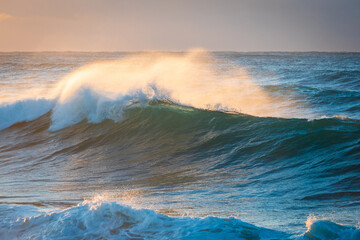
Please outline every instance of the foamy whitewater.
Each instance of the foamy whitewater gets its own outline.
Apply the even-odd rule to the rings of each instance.
[[[210,53],[203,50],[193,50],[185,53],[75,53],[71,52],[43,53],[0,53],[0,239],[360,239],[360,60],[360,53],[240,53],[224,52]]]

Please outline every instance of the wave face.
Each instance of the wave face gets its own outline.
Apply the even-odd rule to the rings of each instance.
[[[144,53],[131,55],[120,53],[0,53],[0,200],[0,239],[31,239],[37,237],[45,239],[77,238],[96,239],[200,239],[359,239],[360,172],[360,89],[359,54],[305,53],[209,53],[198,50],[185,53]],[[106,200],[96,201],[84,201],[100,194]]]

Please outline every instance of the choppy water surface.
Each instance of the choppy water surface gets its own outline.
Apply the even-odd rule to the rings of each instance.
[[[184,53],[0,53],[0,239],[9,239],[136,239],[360,239],[359,223],[360,215],[360,53],[208,53],[201,51]]]

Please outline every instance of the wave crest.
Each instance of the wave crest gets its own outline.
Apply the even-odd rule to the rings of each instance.
[[[29,121],[36,119],[50,111],[53,108],[54,100],[45,99],[44,97],[40,99],[30,99],[18,101],[14,103],[10,104],[6,104],[0,105],[0,130],[8,127],[18,122]]]
[[[6,122],[0,127],[4,128],[18,121],[28,121],[52,109],[52,123],[49,130],[57,130],[74,124],[86,119],[90,122],[97,123],[109,118],[115,121],[120,121],[124,118],[122,110],[135,106],[143,106],[152,101],[168,101],[178,104],[206,110],[229,111],[264,117],[304,117],[296,114],[297,109],[294,100],[283,96],[271,96],[249,76],[245,69],[233,63],[218,64],[210,54],[204,51],[195,50],[184,54],[147,53],[131,55],[118,60],[98,62],[87,65],[69,74],[60,81],[57,86],[46,94],[47,103],[43,106],[37,105],[31,106],[31,101],[41,101],[39,100],[25,100],[28,105],[26,110],[19,109],[19,116],[10,121],[3,121],[4,117],[0,115],[1,122]],[[8,106],[15,108],[24,101],[20,101]],[[3,105],[1,111],[5,111]]]
[[[135,104],[146,104],[150,101],[165,99],[179,104],[202,109],[230,111],[240,112],[258,116],[276,116],[274,109],[274,102],[249,76],[244,69],[233,67],[225,74],[214,66],[209,64],[211,55],[203,51],[194,51],[184,54],[166,54],[162,53],[140,54],[126,57],[120,60],[94,63],[84,67],[72,73],[61,81],[58,86],[58,100],[53,111],[52,119],[53,123],[52,127],[53,131],[86,119],[91,122],[99,122],[105,119],[120,120],[122,116],[122,110]]]

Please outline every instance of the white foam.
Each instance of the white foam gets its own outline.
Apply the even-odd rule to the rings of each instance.
[[[90,202],[86,201],[75,207],[60,211],[55,211],[48,213],[43,213],[39,212],[34,216],[21,217],[16,220],[10,219],[0,222],[0,238],[5,240],[10,239],[240,239],[244,238],[249,239],[280,239],[288,235],[286,234],[272,230],[257,227],[233,218],[224,219],[213,217],[200,218],[180,217],[169,217],[148,209],[135,209],[125,205],[118,204],[115,202]],[[20,208],[18,213],[23,214],[23,208]]]

